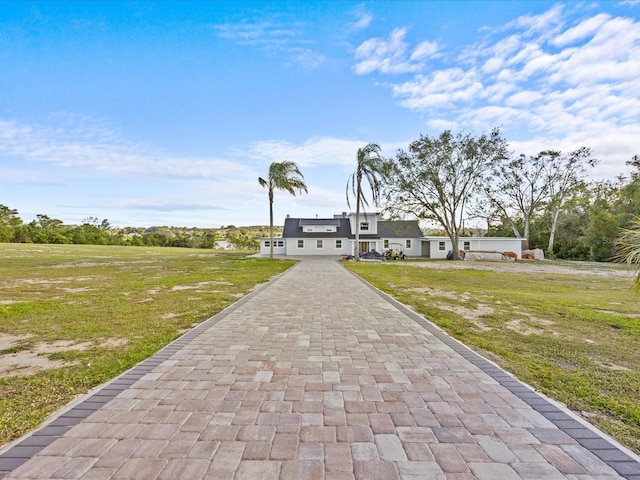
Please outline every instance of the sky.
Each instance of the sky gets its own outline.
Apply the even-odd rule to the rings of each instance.
[[[256,179],[267,176],[271,162],[295,161],[303,174],[309,193],[295,196],[276,191],[274,206],[275,224],[283,224],[285,216],[326,218],[349,209],[344,195],[349,176],[355,170],[357,150],[372,141],[380,145],[383,156],[392,157],[422,135],[437,136],[445,130],[480,135],[499,127],[513,154],[534,155],[549,148],[567,153],[585,145],[600,162],[589,174],[592,179],[612,179],[629,171],[625,163],[640,152],[640,1],[371,1],[276,1],[272,2],[210,1],[73,2],[0,0],[0,204],[16,210],[26,224],[41,214],[76,225],[91,217],[108,220],[112,226],[174,226],[211,228],[270,224],[268,196]]]

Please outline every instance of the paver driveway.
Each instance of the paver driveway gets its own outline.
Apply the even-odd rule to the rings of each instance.
[[[640,479],[640,464],[635,456],[618,448],[494,366],[355,277],[334,260],[304,261],[220,314],[206,322],[0,456],[0,478],[167,479],[361,479],[610,479],[619,478]]]

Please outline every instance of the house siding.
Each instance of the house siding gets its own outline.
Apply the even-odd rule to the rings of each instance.
[[[292,256],[301,255],[325,255],[329,256],[333,255],[338,256],[349,253],[347,251],[348,241],[345,239],[337,239],[334,237],[315,237],[313,238],[290,238],[286,239],[286,255]],[[342,248],[336,248],[336,240],[342,240]],[[298,240],[303,240],[303,247],[299,249]],[[318,240],[322,240],[322,248],[318,248],[317,245]]]
[[[464,242],[469,242],[469,248],[466,250],[479,251],[484,251],[515,252],[521,259],[522,251],[522,239],[506,237],[460,237],[458,246],[459,250],[465,250],[464,246]],[[452,243],[448,237],[425,237],[422,241],[429,242],[429,257],[435,259],[446,259],[448,252],[452,250]],[[444,241],[444,250],[440,250],[440,243]]]
[[[286,218],[282,237],[275,238],[274,254],[293,256],[332,256],[353,255],[355,251],[355,213],[338,215],[331,219],[305,218]],[[359,222],[369,222],[369,229],[360,233],[359,242],[366,243],[367,251],[375,250],[381,252],[388,250],[397,250],[402,252],[408,257],[427,257],[435,259],[445,259],[452,246],[448,237],[424,237],[417,221],[393,221],[380,219],[378,214],[370,213],[366,217],[362,214]],[[464,242],[469,242],[468,249],[478,251],[513,251],[521,258],[521,240],[516,238],[494,237],[460,237],[459,250],[464,250]],[[269,255],[269,238],[262,238],[260,244],[260,254]],[[303,241],[303,247],[298,246],[299,239]],[[342,244],[336,248],[337,241]],[[444,243],[440,251],[440,242]],[[389,247],[384,247],[386,241]],[[321,247],[317,246],[320,240]],[[411,244],[408,248],[407,241]]]
[[[380,252],[387,250],[397,250],[402,252],[408,257],[417,257],[421,256],[421,238],[391,238],[383,238],[380,242]],[[407,240],[411,240],[411,247],[407,249],[406,244]],[[384,248],[385,240],[388,240],[389,248]]]

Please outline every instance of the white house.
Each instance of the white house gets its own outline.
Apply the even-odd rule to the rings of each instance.
[[[282,237],[274,237],[274,254],[294,256],[317,255],[338,256],[355,254],[355,213],[343,213],[332,218],[286,218]],[[397,221],[380,219],[377,213],[360,214],[360,252],[395,250],[402,252],[408,257],[422,257],[438,259],[445,259],[448,252],[452,250],[451,242],[448,237],[424,237],[417,220]],[[459,250],[474,251],[484,251],[515,252],[521,259],[521,240],[514,238],[490,237],[460,237]],[[268,255],[270,251],[270,238],[265,237],[260,239],[260,254]]]
[[[512,252],[516,253],[518,259],[522,257],[522,239],[509,237],[459,237],[458,249],[462,251],[485,252]],[[452,243],[448,236],[430,236],[421,238],[422,244],[422,252],[421,256],[428,258],[439,259],[443,259],[447,258],[447,254],[452,250]]]
[[[355,254],[355,213],[348,214],[344,212],[331,218],[293,218],[286,216],[282,237],[274,238],[274,255],[332,255],[336,256],[351,255]],[[407,256],[420,256],[422,232],[417,221],[393,221],[380,219],[378,213],[360,213],[360,252],[395,250],[402,251]],[[260,253],[268,255],[270,250],[270,238],[266,237],[260,240]]]

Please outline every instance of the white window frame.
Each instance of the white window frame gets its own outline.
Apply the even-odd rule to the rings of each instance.
[[[439,251],[445,251],[446,249],[446,242],[444,241],[439,241],[438,247]]]
[[[304,248],[304,240],[302,239],[298,239],[297,242],[297,248],[301,249]]]
[[[338,249],[342,249],[342,239],[336,239],[335,244],[335,248]]]
[[[323,240],[321,239],[317,239],[316,242],[316,249],[323,249]]]
[[[412,248],[412,240],[410,239],[406,239],[405,244],[405,248],[410,249]]]
[[[465,251],[469,251],[471,248],[471,242],[469,241],[463,241],[463,250]]]
[[[367,230],[365,231],[369,231],[369,229],[370,223],[365,221],[366,222],[360,222],[360,231]]]
[[[271,243],[270,240],[265,240],[264,245],[266,247],[270,247]]]
[[[386,240],[383,240],[383,247],[384,249],[388,249],[389,247],[389,243],[390,243],[388,239],[384,239]]]

